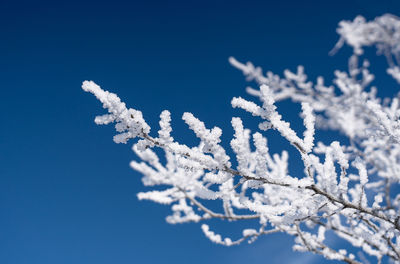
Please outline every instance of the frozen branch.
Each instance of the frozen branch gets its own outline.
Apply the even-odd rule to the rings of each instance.
[[[260,120],[259,130],[254,133],[247,129],[240,118],[234,116],[231,121],[234,133],[230,145],[234,153],[230,156],[221,141],[222,129],[215,127],[210,129],[191,113],[184,113],[182,118],[200,142],[193,148],[177,142],[172,136],[171,117],[169,111],[162,111],[157,135],[153,135],[141,112],[126,106],[117,95],[104,90],[92,81],[84,81],[82,89],[92,93],[109,113],[95,118],[97,124],[115,123],[117,134],[113,139],[118,144],[137,139],[132,149],[142,161],[131,161],[131,167],[143,175],[142,182],[152,190],[138,193],[138,198],[170,206],[173,213],[166,218],[170,224],[206,221],[213,218],[225,221],[249,221],[258,222],[259,227],[255,229],[244,229],[237,240],[225,238],[210,229],[206,223],[201,226],[204,234],[215,243],[228,246],[236,245],[245,241],[252,242],[261,236],[277,232],[284,232],[295,237],[294,250],[314,252],[328,259],[340,260],[349,263],[360,263],[356,256],[343,249],[331,247],[326,241],[325,233],[329,231],[379,262],[385,257],[400,264],[400,195],[395,196],[394,191],[400,180],[400,111],[398,98],[382,100],[376,96],[376,89],[369,86],[374,77],[368,70],[369,63],[366,59],[359,65],[365,47],[374,46],[387,58],[388,72],[395,80],[400,81],[399,59],[400,55],[400,20],[395,16],[387,14],[368,22],[360,16],[351,21],[341,21],[338,31],[340,38],[334,49],[334,53],[345,44],[352,46],[354,54],[350,57],[348,72],[336,71],[332,85],[327,86],[321,76],[315,83],[308,80],[303,67],[299,66],[296,72],[285,70],[282,77],[271,72],[263,73],[262,69],[249,62],[244,64],[231,57],[229,62],[244,73],[249,81],[254,81],[259,89],[247,88],[248,92],[261,102],[255,102],[238,97],[231,100],[232,107],[245,110]],[[300,155],[304,168],[303,172],[290,172],[288,168],[289,153],[285,149],[279,154],[270,152],[264,130],[274,130],[291,145]],[[287,99],[301,104],[301,115],[305,129],[302,136],[297,133],[277,110],[275,103]],[[343,134],[348,140],[348,145],[333,141],[327,146],[318,141],[319,129],[329,129]],[[161,163],[158,152],[155,148],[162,150],[166,161]],[[237,167],[230,161],[237,159]]]

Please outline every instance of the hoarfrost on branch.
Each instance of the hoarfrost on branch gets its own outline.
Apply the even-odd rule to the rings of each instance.
[[[166,218],[169,223],[199,222],[214,218],[231,221],[252,219],[259,223],[258,228],[248,228],[234,234],[235,240],[218,234],[205,223],[201,225],[202,232],[213,242],[229,246],[238,244],[244,241],[252,242],[262,235],[278,232],[284,232],[295,237],[294,250],[311,252],[349,263],[360,263],[356,256],[342,249],[329,245],[325,233],[330,232],[381,262],[384,257],[400,264],[400,196],[393,193],[400,180],[400,111],[398,94],[394,98],[382,100],[376,96],[376,88],[369,86],[375,76],[369,72],[369,61],[359,62],[366,46],[376,47],[378,53],[385,56],[388,64],[387,73],[400,84],[400,18],[387,14],[368,21],[360,15],[352,21],[341,21],[337,30],[340,38],[332,52],[337,52],[345,43],[354,48],[347,72],[337,70],[332,85],[326,86],[323,77],[318,77],[315,83],[308,81],[302,66],[298,67],[297,72],[285,71],[282,77],[271,72],[263,73],[262,69],[249,62],[243,64],[232,57],[228,59],[233,66],[242,71],[249,81],[253,81],[258,88],[247,88],[247,92],[257,98],[258,103],[238,97],[232,99],[232,107],[243,109],[260,120],[259,131],[254,133],[244,127],[242,120],[236,116],[231,119],[234,135],[230,143],[235,157],[229,156],[221,144],[222,131],[219,127],[209,128],[191,113],[184,113],[182,118],[200,141],[199,146],[191,147],[178,143],[171,135],[171,114],[166,110],[161,113],[159,135],[151,135],[150,128],[139,110],[128,108],[115,94],[105,91],[92,81],[85,81],[82,86],[83,90],[93,93],[109,113],[95,118],[97,124],[114,123],[118,133],[114,137],[115,143],[125,143],[131,139],[138,139],[132,148],[142,162],[131,161],[131,167],[143,174],[143,185],[148,186],[164,186],[163,190],[154,190],[139,193],[138,198],[171,206],[172,214]],[[304,167],[304,173],[288,174],[288,152],[283,150],[280,155],[270,153],[264,131],[274,129],[300,153]],[[305,130],[304,135],[298,135],[277,111],[275,102],[288,99],[301,104]],[[347,137],[349,144],[343,146],[336,140],[327,145],[314,141],[315,128],[338,131]],[[161,148],[165,153],[165,165],[159,159],[153,148]],[[212,210],[208,204],[209,200],[219,201],[221,210]],[[236,159],[236,167],[231,162],[232,158]]]

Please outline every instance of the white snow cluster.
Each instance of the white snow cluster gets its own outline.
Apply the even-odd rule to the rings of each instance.
[[[180,223],[206,221],[212,218],[231,221],[252,219],[258,221],[259,228],[247,228],[235,234],[242,234],[238,239],[223,238],[206,224],[201,226],[204,233],[212,242],[229,246],[238,244],[244,241],[252,242],[260,236],[276,232],[285,232],[295,237],[294,250],[308,251],[348,263],[359,263],[355,255],[343,249],[332,247],[324,234],[328,232],[346,241],[365,253],[375,257],[379,262],[388,258],[400,264],[400,195],[394,194],[400,180],[400,110],[398,97],[382,100],[376,96],[376,88],[369,86],[375,77],[368,70],[369,62],[358,63],[365,46],[376,46],[379,52],[385,55],[389,64],[387,71],[396,81],[400,80],[399,60],[400,44],[400,20],[395,16],[387,14],[368,22],[360,15],[352,21],[340,21],[338,31],[340,38],[335,51],[347,42],[355,51],[350,58],[348,72],[336,71],[332,86],[326,86],[323,77],[318,77],[315,83],[308,81],[303,67],[299,65],[297,72],[285,71],[283,78],[271,72],[263,73],[262,69],[249,62],[244,64],[233,58],[228,59],[232,65],[242,71],[249,81],[255,81],[258,88],[247,87],[248,93],[259,99],[260,104],[238,97],[232,99],[232,106],[246,110],[260,120],[259,131],[252,133],[237,116],[232,118],[233,138],[230,143],[234,156],[229,156],[221,143],[222,130],[217,127],[209,128],[191,113],[184,113],[182,118],[200,141],[195,148],[178,143],[171,135],[171,119],[169,111],[163,111],[160,116],[160,128],[157,136],[150,135],[150,128],[144,120],[140,111],[127,108],[116,95],[103,90],[92,81],[84,81],[82,88],[92,93],[102,102],[109,113],[95,118],[96,124],[107,124],[115,122],[118,134],[114,137],[115,143],[125,143],[130,139],[139,138],[132,148],[142,162],[131,161],[131,167],[143,174],[143,185],[164,187],[137,194],[139,199],[144,199],[171,206],[172,214],[166,218],[169,223]],[[264,133],[270,129],[275,130],[299,152],[304,166],[304,172],[288,172],[288,152],[283,150],[281,154],[271,154]],[[301,104],[305,130],[302,136],[293,130],[278,112],[274,102],[288,99]],[[315,141],[314,136],[323,129],[328,129],[342,133],[347,139],[344,144],[334,141],[327,145]],[[163,149],[166,162],[161,162],[154,148]],[[237,165],[233,167],[231,159],[236,159]]]

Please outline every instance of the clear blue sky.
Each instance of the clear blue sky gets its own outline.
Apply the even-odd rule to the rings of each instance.
[[[336,57],[329,57],[328,53],[338,39],[335,30],[338,22],[343,19],[352,19],[360,13],[370,19],[387,12],[400,15],[400,4],[397,0],[359,1],[177,1],[17,1],[1,0],[0,5],[0,120],[0,264],[47,264],[208,263],[322,263],[324,259],[313,257],[309,254],[291,253],[292,238],[281,235],[264,237],[253,244],[228,248],[212,244],[202,234],[198,224],[168,225],[163,218],[170,212],[168,207],[137,200],[136,193],[145,189],[140,182],[140,175],[129,168],[129,161],[135,158],[128,145],[117,145],[112,142],[113,127],[97,127],[93,122],[94,115],[104,113],[99,103],[90,95],[83,92],[80,87],[82,80],[94,80],[103,87],[117,93],[130,106],[143,111],[145,117],[156,131],[159,113],[165,109],[171,110],[175,129],[174,137],[190,143],[194,138],[180,119],[183,111],[190,111],[211,126],[217,125],[223,128],[225,145],[232,134],[229,123],[232,115],[249,116],[229,107],[232,96],[245,96],[243,75],[228,64],[227,57],[233,56],[242,61],[249,61],[280,74],[285,68],[293,69],[302,63],[313,80],[319,74],[331,79],[334,68],[345,69],[350,49],[343,49]],[[235,237],[235,227],[213,222],[214,229]],[[286,119],[297,118],[295,109],[284,109]],[[384,65],[384,58],[376,58],[376,65]],[[393,82],[382,93],[392,93]],[[280,144],[278,140],[274,149],[279,152]],[[250,118],[245,124],[254,125]]]

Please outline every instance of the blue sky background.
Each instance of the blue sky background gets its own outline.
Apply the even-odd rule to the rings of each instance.
[[[93,123],[94,115],[104,113],[101,106],[92,96],[83,92],[80,87],[83,80],[93,80],[104,88],[116,93],[130,106],[143,111],[145,117],[156,132],[159,113],[165,109],[171,110],[174,124],[174,137],[184,142],[193,142],[193,135],[180,119],[183,112],[188,111],[205,121],[209,127],[217,125],[224,129],[224,138],[226,146],[232,134],[230,120],[232,115],[246,117],[245,125],[255,127],[256,122],[240,111],[231,109],[230,101],[233,96],[245,96],[246,83],[241,73],[228,64],[228,57],[233,56],[242,61],[249,61],[280,74],[286,68],[294,70],[299,63],[303,65],[313,81],[318,74],[332,80],[334,69],[346,69],[350,48],[343,49],[335,57],[329,57],[328,53],[338,39],[335,30],[339,21],[361,14],[369,19],[387,12],[400,15],[400,3],[395,0],[367,1],[148,1],[17,1],[1,0],[0,5],[0,116],[1,120],[0,141],[0,263],[11,264],[95,263],[99,264],[156,263],[321,263],[325,259],[291,251],[292,238],[282,235],[265,236],[253,244],[227,248],[213,244],[204,237],[198,224],[168,225],[163,218],[170,212],[168,207],[137,200],[136,193],[145,190],[140,181],[140,175],[129,168],[128,163],[135,158],[128,145],[117,145],[112,142],[113,127],[98,127]],[[241,234],[233,226],[214,222],[212,228],[234,238]],[[391,95],[398,89],[393,81],[378,81],[374,83],[380,87],[380,95]],[[286,119],[299,123],[297,107],[281,107]],[[384,75],[384,59],[380,57],[372,61],[377,76]],[[273,142],[272,150],[278,151],[289,146],[278,139]],[[330,139],[330,133],[321,136]]]

